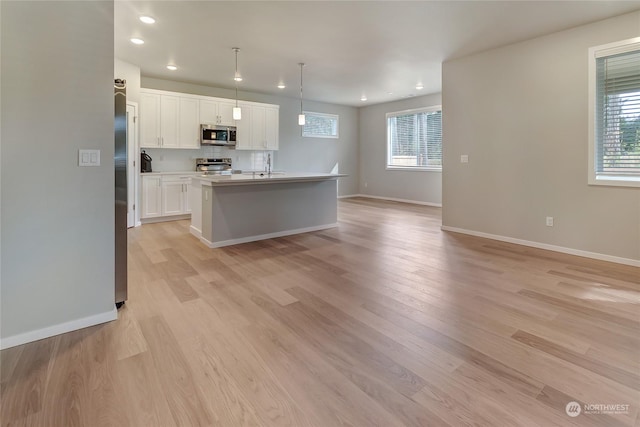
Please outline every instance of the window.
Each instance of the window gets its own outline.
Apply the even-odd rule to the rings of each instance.
[[[603,46],[594,47],[589,50],[590,60],[590,88],[589,171],[589,184],[625,186],[640,186],[640,37]]]
[[[305,137],[332,138],[337,139],[339,135],[339,115],[311,112],[305,112],[305,124],[302,131],[302,136]]]
[[[387,113],[387,169],[442,170],[442,117],[441,105],[424,109]]]

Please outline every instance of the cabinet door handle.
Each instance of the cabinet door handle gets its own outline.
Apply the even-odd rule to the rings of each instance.
[[[164,140],[162,136],[161,138],[161,146],[165,145],[164,144]]]

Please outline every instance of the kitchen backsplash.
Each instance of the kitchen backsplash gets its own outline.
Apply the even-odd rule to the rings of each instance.
[[[183,149],[142,148],[152,159],[152,168],[154,172],[190,171],[195,170],[195,160],[198,158],[223,158],[230,157],[232,160],[233,168],[250,171],[261,171],[265,169],[267,162],[267,155],[270,153],[272,157],[272,169],[274,169],[274,151],[250,151],[230,149],[226,147],[209,146],[207,147],[202,147],[198,150],[188,149]]]

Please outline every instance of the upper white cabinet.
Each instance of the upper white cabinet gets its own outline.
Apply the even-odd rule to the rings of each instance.
[[[140,146],[144,148],[158,147],[171,148],[179,148],[178,137],[179,98],[177,96],[165,95],[154,93],[141,93],[140,118],[141,125],[140,129],[141,135],[141,141]]]
[[[141,94],[140,116],[141,148],[200,148],[199,133],[199,107],[198,98],[177,96],[180,94],[166,94],[159,91],[143,90]]]
[[[140,147],[161,147],[160,132],[160,95],[154,94],[141,93],[140,100]]]
[[[252,104],[241,104],[243,119],[237,122],[238,130],[236,149],[245,150],[278,150],[279,146],[279,107],[269,105],[265,106]]]
[[[233,106],[234,108],[236,103],[227,101],[216,101],[208,99],[204,100],[199,100],[200,106],[200,124],[226,125],[227,126],[235,126],[238,124],[233,119]]]
[[[200,110],[199,115],[199,120],[200,124],[218,124],[219,119],[218,112],[218,102],[213,101],[209,100],[200,100],[199,103]]]
[[[179,98],[179,109],[178,134],[179,148],[191,148],[198,149],[200,148],[199,121],[199,100],[192,98]]]
[[[160,98],[160,135],[161,147],[166,148],[180,148],[178,127],[179,125],[179,98],[175,96],[161,95]]]
[[[268,150],[278,150],[279,146],[279,106],[274,107],[268,106],[270,107],[265,107],[265,148]]]
[[[236,121],[233,120],[233,109],[235,106],[235,102],[229,102],[221,101],[218,106],[218,114],[220,118],[219,124],[223,125],[234,126],[236,125]]]
[[[241,109],[242,119],[236,122],[237,131],[236,140],[236,150],[248,150],[253,149],[251,140],[252,120],[252,114],[251,105],[247,103],[240,103],[239,106]]]
[[[249,102],[238,103],[242,110],[242,119],[237,121],[233,120],[233,109],[237,103],[233,100],[149,89],[141,89],[140,118],[141,148],[200,148],[200,124],[208,124],[237,127],[237,150],[277,150],[279,145],[279,106],[275,105]]]

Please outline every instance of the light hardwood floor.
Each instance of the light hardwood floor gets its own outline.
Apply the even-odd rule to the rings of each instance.
[[[639,313],[640,269],[440,231],[440,209],[364,199],[339,201],[339,228],[213,250],[206,248],[188,233],[188,220],[153,224],[129,231],[129,298],[117,321],[2,351],[2,426],[79,426],[385,426],[631,426],[639,424],[640,354]],[[627,414],[567,416],[564,408],[570,400],[585,404],[629,404]]]

